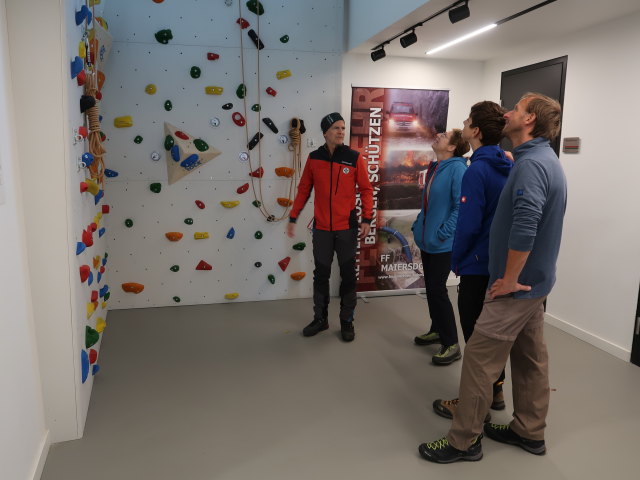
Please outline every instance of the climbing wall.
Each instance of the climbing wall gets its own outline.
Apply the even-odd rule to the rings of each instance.
[[[111,208],[107,223],[112,308],[125,308],[263,300],[311,296],[312,271],[311,236],[306,227],[312,216],[313,202],[309,202],[301,215],[294,240],[285,235],[286,221],[267,221],[267,215],[277,219],[286,214],[286,201],[294,199],[290,178],[276,175],[275,168],[293,167],[291,119],[301,118],[307,131],[301,135],[301,156],[303,165],[309,152],[324,143],[319,125],[322,116],[339,109],[343,13],[343,1],[333,0],[320,3],[309,0],[261,1],[262,16],[248,10],[247,1],[150,0],[109,0],[104,9],[113,41],[103,94],[110,100],[102,109],[110,169],[118,173],[105,186]],[[264,47],[259,51],[251,36],[255,33]],[[300,280],[291,279],[291,273],[307,274]],[[249,175],[262,167],[263,178]],[[251,139],[263,135],[254,147]],[[241,84],[245,84],[246,94],[242,97]],[[270,127],[262,119],[271,119]]]

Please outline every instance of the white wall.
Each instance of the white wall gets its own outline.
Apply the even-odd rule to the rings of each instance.
[[[0,230],[2,234],[0,253],[0,342],[0,443],[0,467],[2,478],[19,480],[39,478],[49,446],[48,435],[45,423],[29,284],[28,262],[26,252],[23,210],[13,114],[12,88],[8,47],[5,0],[0,0],[0,129],[4,134],[4,141],[0,143]]]
[[[632,340],[640,274],[640,209],[637,197],[640,169],[634,135],[640,109],[637,80],[640,75],[640,58],[636,49],[640,42],[640,14],[636,13],[552,42],[526,46],[520,54],[488,62],[485,78],[485,96],[498,97],[501,72],[568,54],[562,136],[582,138],[581,152],[576,155],[560,155],[568,180],[568,205],[558,266],[558,280],[547,305],[551,323],[625,360],[629,359]]]

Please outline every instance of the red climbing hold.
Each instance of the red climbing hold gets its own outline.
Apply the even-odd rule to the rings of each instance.
[[[236,125],[241,127],[245,125],[247,123],[246,122],[243,116],[238,112],[234,112],[232,116],[232,119],[233,121]]]
[[[196,267],[196,270],[212,270],[212,266],[203,260],[201,260]]]
[[[85,84],[86,82],[86,74],[85,70],[81,70],[76,77],[77,82],[78,86],[81,86]]]
[[[104,274],[106,269],[105,268],[103,265],[101,268],[100,266],[100,270],[99,270],[101,274]]]
[[[197,205],[199,209],[203,209],[205,208],[205,204],[201,201],[200,200],[196,200],[195,203]]]
[[[219,59],[220,55],[212,52],[208,52],[207,55],[207,59],[211,61]]]
[[[78,129],[78,135],[82,137],[82,138],[86,138],[88,135],[88,130],[86,126],[80,126]]]
[[[87,246],[85,247],[90,247],[94,244],[93,239],[92,232],[88,229],[83,231],[82,236],[82,242]]]
[[[251,175],[250,176],[258,178],[262,178],[264,174],[264,169],[261,167],[260,167],[249,174]]]
[[[244,19],[241,17],[237,19],[236,22],[240,27],[242,29],[244,29],[250,26],[249,22]]]
[[[186,140],[190,139],[189,138],[188,135],[181,131],[176,130],[174,135],[181,139]]]
[[[269,87],[266,89],[266,93],[270,95],[275,97],[277,95],[277,91],[272,88],[273,87]]]
[[[102,205],[102,213],[105,214],[109,214],[110,212],[110,206],[108,205]]]
[[[91,302],[97,302],[98,300],[98,291],[94,290],[91,293]]]
[[[245,184],[239,187],[238,186],[237,193],[240,194],[244,193],[248,190],[249,186],[249,183],[245,183]]]
[[[92,222],[88,227],[88,231],[90,228],[91,232],[95,232],[97,229],[97,224],[94,222]]]
[[[94,364],[97,360],[98,354],[96,350],[94,349],[90,349],[89,354],[89,358],[90,364]]]
[[[278,262],[278,264],[283,272],[284,271],[285,271],[291,259],[290,257],[285,257],[285,258]]]
[[[90,266],[86,265],[81,265],[79,269],[81,282],[84,283],[88,278],[91,272]]]

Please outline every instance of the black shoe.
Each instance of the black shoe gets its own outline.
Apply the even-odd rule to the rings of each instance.
[[[522,437],[513,431],[509,425],[503,425],[490,423],[484,424],[484,432],[489,438],[502,443],[518,446],[530,453],[537,455],[544,455],[546,452],[545,440],[532,440]]]
[[[353,324],[353,321],[341,321],[341,335],[344,342],[350,342],[354,340],[355,336],[355,332]]]
[[[425,459],[437,463],[452,463],[460,460],[471,461],[479,461],[483,456],[481,443],[482,433],[466,451],[459,450],[450,445],[446,437],[430,443],[424,443],[419,446],[419,454]]]
[[[303,336],[308,337],[314,336],[320,332],[328,329],[328,321],[325,319],[315,319],[303,329]]]

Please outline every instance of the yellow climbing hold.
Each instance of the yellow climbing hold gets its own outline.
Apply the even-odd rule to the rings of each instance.
[[[240,204],[240,201],[221,201],[220,203],[223,207],[228,208],[233,208]]]
[[[94,196],[98,194],[100,190],[100,186],[94,180],[89,178],[85,178],[85,183],[87,187],[87,191],[93,195],[95,195]]]
[[[107,307],[107,302],[105,301],[101,304],[102,308],[102,309],[106,309]]]
[[[207,232],[195,232],[194,235],[194,239],[206,239],[210,238],[209,233]]]
[[[277,79],[280,80],[284,78],[290,77],[292,75],[291,71],[287,69],[287,70],[278,71],[276,74]]]
[[[89,319],[92,316],[95,311],[96,307],[96,304],[89,302],[91,303],[87,303],[86,307],[87,317],[85,318]]]
[[[235,299],[239,297],[239,293],[235,292],[233,293],[228,293],[224,295],[225,299],[231,300]]]
[[[114,126],[117,128],[124,128],[133,126],[133,121],[132,116],[128,115],[126,116],[116,117],[114,120]]]
[[[98,317],[96,321],[96,331],[100,333],[102,333],[106,327],[106,322],[102,317]]]
[[[79,42],[78,49],[78,56],[83,59],[86,58],[86,45],[83,39]]]
[[[205,93],[209,95],[221,95],[223,92],[223,87],[217,86],[206,86],[205,89]]]
[[[157,91],[157,88],[155,84],[148,84],[145,88],[145,92],[150,95],[154,95]]]

